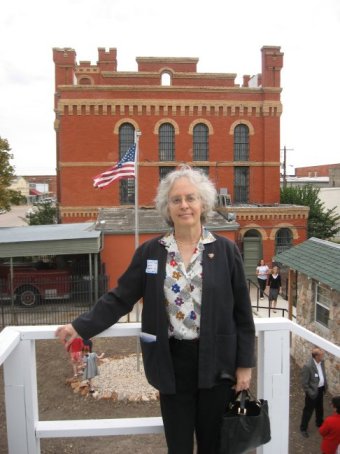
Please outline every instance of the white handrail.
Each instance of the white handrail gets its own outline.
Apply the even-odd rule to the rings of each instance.
[[[0,334],[0,364],[4,365],[5,394],[8,444],[9,454],[40,454],[40,438],[117,435],[128,434],[157,433],[163,431],[161,417],[59,421],[40,421],[38,411],[38,398],[36,373],[35,340],[55,339],[54,333],[57,326],[47,326],[27,326],[7,327]],[[271,419],[272,439],[269,443],[257,449],[257,454],[288,454],[289,426],[290,336],[291,331],[340,358],[340,347],[337,346],[291,321],[284,318],[274,318],[256,318],[255,324],[258,337],[257,368],[257,396],[268,400],[269,409],[276,409],[270,415]],[[99,335],[99,337],[111,337],[138,336],[140,332],[140,323],[119,323]]]
[[[6,359],[10,356],[12,352],[19,343],[20,341],[20,334],[18,331],[8,327],[6,327],[0,334],[0,365],[2,365]]]

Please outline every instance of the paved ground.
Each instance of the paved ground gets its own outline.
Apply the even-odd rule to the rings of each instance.
[[[8,227],[23,226],[27,226],[28,224],[21,218],[26,216],[25,215],[27,211],[31,206],[26,205],[23,205],[19,206],[13,206],[11,210],[11,211],[1,214],[0,215],[0,227]]]
[[[258,299],[257,295],[257,291],[256,287],[252,285],[250,289],[250,295],[252,303],[254,316],[257,317],[283,317],[288,318],[288,312],[289,308],[288,305],[288,301],[284,299],[280,294],[278,297],[276,311],[275,313],[272,308],[269,311],[269,304],[268,297],[266,297],[262,300]],[[293,306],[292,311],[293,318],[295,316],[296,312],[295,306],[294,308]],[[267,294],[269,288],[267,286]]]

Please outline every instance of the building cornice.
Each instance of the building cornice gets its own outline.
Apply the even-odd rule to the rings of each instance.
[[[271,222],[275,221],[278,226],[282,222],[286,223],[292,220],[303,220],[308,219],[310,207],[294,205],[273,205],[267,206],[250,205],[246,207],[233,205],[226,208],[224,207],[217,207],[216,211],[220,213],[225,217],[229,213],[234,213],[236,216],[236,222],[245,221],[250,222],[263,221],[267,220]],[[75,218],[96,219],[100,208],[93,206],[84,207],[78,206],[64,206],[60,205],[59,208],[60,214],[62,218]],[[152,208],[152,206],[139,207],[142,208]],[[111,209],[113,206],[102,207],[105,208]],[[132,204],[130,208],[133,208]],[[263,225],[261,228],[265,228]]]
[[[283,91],[281,87],[244,87],[239,85],[231,86],[222,86],[202,85],[198,86],[194,85],[172,85],[168,86],[162,85],[127,85],[58,85],[57,89],[60,93],[75,92],[89,93],[94,92],[108,92],[112,91],[119,92],[119,91],[126,92],[145,92],[149,93],[156,92],[160,92],[164,93],[169,92],[172,96],[175,91],[190,93],[195,92],[200,94],[203,93],[223,93],[227,94],[232,93],[236,93],[242,95],[254,94],[261,95],[265,93],[270,94],[279,94]],[[154,73],[150,73],[150,77],[153,77],[159,79],[159,74],[155,76]],[[86,73],[81,73],[81,76],[86,76]],[[146,73],[144,73],[142,79],[145,78]]]
[[[291,205],[285,205],[276,204],[265,206],[258,205],[240,206],[234,205],[226,207],[218,207],[218,211],[225,214],[230,213],[235,213],[237,221],[258,221],[273,220],[277,221],[281,220],[304,219],[308,219],[310,208],[305,206]]]
[[[66,218],[70,219],[75,218],[84,218],[85,221],[90,220],[94,220],[97,218],[99,209],[97,208],[99,207],[66,207],[59,205],[59,213],[61,218]]]
[[[219,167],[280,167],[280,161],[272,161],[267,162],[261,161],[184,161],[152,161],[154,162],[146,161],[138,161],[138,167],[177,167],[179,164],[184,163],[192,167],[211,167],[209,168]],[[74,161],[67,162],[63,161],[59,161],[59,167],[105,167],[109,167],[113,165],[112,161],[100,162],[72,162]]]
[[[257,101],[229,100],[182,100],[160,99],[85,99],[59,99],[57,104],[56,113],[60,115],[72,115],[81,116],[96,115],[111,116],[120,115],[143,116],[147,115],[164,116],[203,116],[220,116],[224,117],[229,116],[236,116],[257,117],[264,116],[279,117],[282,113],[282,105],[280,101],[271,100]]]

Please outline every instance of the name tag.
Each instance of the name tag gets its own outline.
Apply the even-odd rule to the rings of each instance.
[[[147,260],[146,273],[151,274],[157,274],[158,270],[158,260]]]

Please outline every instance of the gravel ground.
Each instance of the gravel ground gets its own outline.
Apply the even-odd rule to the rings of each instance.
[[[66,353],[58,341],[37,341],[37,363],[39,414],[41,420],[114,418],[156,416],[160,416],[159,402],[154,400],[144,401],[130,401],[125,398],[120,399],[106,398],[93,398],[91,394],[75,392],[70,384],[72,376],[72,368]],[[167,454],[164,435],[157,435],[104,437],[75,439],[47,439],[41,441],[41,454]],[[292,360],[291,375],[290,400],[290,427],[289,454],[316,454],[320,452],[320,437],[312,419],[309,427],[310,435],[309,439],[302,438],[299,432],[299,425],[304,398],[300,385],[300,370]],[[128,364],[136,375],[132,379],[130,391],[140,389],[142,378],[134,369],[136,358],[132,354],[136,352],[136,338],[121,338],[105,339],[99,338],[94,340],[94,351],[99,353],[104,352],[106,359],[115,358],[114,366],[110,364],[111,372],[117,373],[119,368],[116,361],[120,360],[123,356],[129,356]],[[2,368],[0,368],[0,454],[8,454],[6,435],[6,429],[4,403],[4,389]],[[121,383],[126,381],[126,377],[122,381],[119,375],[111,381],[109,392],[115,392],[119,396]],[[329,403],[331,396],[325,395],[325,410],[326,416],[332,412]],[[98,393],[102,389],[108,389],[107,384],[101,384],[97,381]],[[101,372],[101,379],[105,382],[106,372]],[[256,369],[253,382],[256,383]],[[110,387],[113,381],[115,391]]]
[[[99,375],[92,379],[92,384],[95,391],[92,397],[96,399],[110,399],[128,402],[142,402],[155,401],[159,400],[159,392],[149,384],[145,377],[141,355],[132,354],[121,357],[115,356],[98,360],[98,365]],[[70,380],[70,384],[74,391],[82,393],[87,396],[89,389],[85,382],[80,378]]]

